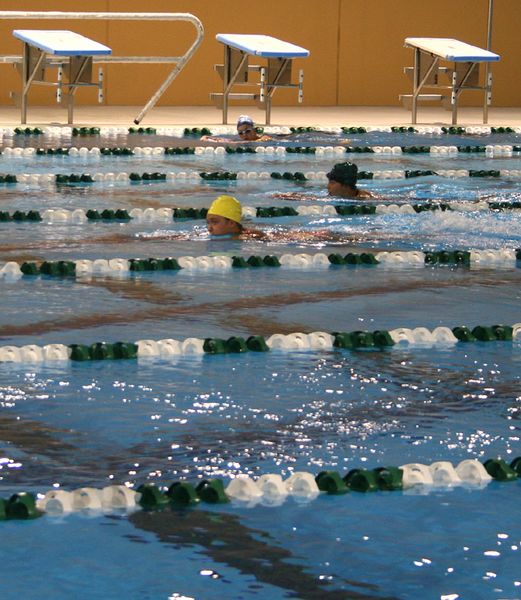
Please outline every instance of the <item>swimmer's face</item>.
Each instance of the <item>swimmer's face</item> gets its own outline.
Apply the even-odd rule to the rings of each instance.
[[[212,214],[208,214],[206,219],[208,231],[211,235],[225,235],[236,234],[240,233],[240,227],[238,223],[230,219],[217,215]]]
[[[340,197],[344,195],[344,186],[339,182],[329,178],[327,186],[328,194],[332,196]]]
[[[349,185],[336,181],[329,178],[327,188],[329,196],[348,198],[356,197],[357,193],[357,190]]]
[[[242,141],[254,141],[258,139],[257,133],[253,125],[246,123],[242,123],[244,124],[239,125],[237,129],[237,133]]]

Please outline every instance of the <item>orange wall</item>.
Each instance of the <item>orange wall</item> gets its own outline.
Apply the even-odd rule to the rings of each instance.
[[[402,47],[405,37],[444,37],[455,38],[480,47],[486,47],[487,33],[488,0],[341,0],[340,36],[339,89],[338,104],[343,105],[391,105],[397,103],[398,93],[410,93],[411,84],[402,71],[402,67],[413,65],[413,50]],[[501,60],[492,67],[493,79],[493,104],[499,106],[521,106],[521,45],[518,40],[521,29],[521,0],[495,0],[493,25],[492,50],[501,55]],[[475,92],[467,92],[461,96],[462,103],[481,105],[482,94]]]
[[[216,33],[264,33],[304,46],[312,52],[309,58],[295,61],[295,69],[305,68],[304,100],[306,105],[396,105],[399,94],[410,92],[410,83],[402,72],[403,66],[412,65],[412,50],[403,48],[403,39],[408,36],[453,37],[485,47],[488,0],[166,0],[76,0],[1,0],[1,10],[64,10],[144,12],[191,12],[203,22],[205,38],[193,58],[158,103],[165,105],[210,105],[208,94],[221,90],[221,80],[212,67],[223,60],[223,46],[215,41]],[[191,24],[170,22],[40,21],[0,21],[0,54],[20,54],[22,44],[11,36],[12,29],[71,29],[110,46],[115,55],[142,54],[175,56],[183,53],[194,39],[194,28]],[[501,61],[494,65],[493,106],[521,106],[521,45],[518,41],[518,33],[521,29],[521,0],[494,0],[494,29],[492,49],[502,55]],[[105,103],[111,105],[143,105],[171,70],[165,65],[105,65]],[[0,65],[0,104],[11,104],[9,90],[19,90],[20,78],[10,65]],[[38,86],[31,89],[31,104],[49,104],[54,102],[53,89]],[[296,104],[296,91],[279,89],[274,96],[275,104]],[[97,103],[95,90],[79,90],[78,95],[81,103]],[[481,104],[481,96],[475,92],[462,95],[462,104]]]

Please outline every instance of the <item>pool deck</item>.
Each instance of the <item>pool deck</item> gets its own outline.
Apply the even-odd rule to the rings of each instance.
[[[411,125],[411,113],[401,107],[334,106],[330,107],[287,106],[281,107],[275,106],[272,110],[272,126],[402,126]],[[209,127],[221,125],[221,110],[209,106],[167,107],[162,106],[151,109],[139,125],[144,126],[167,127],[175,126]],[[134,126],[133,120],[143,107],[123,106],[87,106],[77,105],[75,109],[74,126]],[[40,107],[29,106],[27,127],[67,125],[67,112],[64,108],[52,106]],[[490,107],[489,112],[489,126],[521,126],[521,107]],[[420,107],[418,111],[418,125],[438,125],[451,126],[451,113],[441,108]],[[482,109],[478,107],[465,107],[458,110],[458,126],[482,126]],[[0,127],[20,127],[20,109],[13,106],[0,106]],[[249,114],[259,125],[263,125],[264,113],[255,106],[234,107],[229,110],[229,124],[234,124],[240,114]]]

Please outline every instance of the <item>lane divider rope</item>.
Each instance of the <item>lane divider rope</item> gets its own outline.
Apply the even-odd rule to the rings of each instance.
[[[5,147],[0,153],[6,158],[22,158],[44,156],[70,157],[97,158],[108,156],[126,156],[147,157],[153,159],[163,155],[211,155],[224,156],[228,154],[240,155],[244,154],[253,155],[271,155],[284,156],[288,154],[306,154],[309,161],[308,155],[320,158],[326,155],[343,155],[347,153],[365,153],[376,154],[391,157],[400,157],[404,154],[428,154],[435,157],[446,156],[455,156],[459,154],[482,153],[489,157],[499,156],[506,157],[512,157],[514,153],[521,153],[521,145],[487,144],[489,145],[471,145],[391,146],[346,146],[342,145],[332,146],[232,146],[150,147],[142,147],[138,146],[131,148],[123,146],[103,147],[56,147],[46,148],[24,147]]]
[[[317,331],[308,334],[300,332],[288,334],[274,334],[266,338],[260,335],[252,335],[247,338],[233,336],[227,339],[190,337],[183,340],[169,338],[159,340],[145,339],[134,342],[97,342],[90,345],[80,344],[49,344],[42,346],[31,344],[20,346],[10,345],[0,346],[0,362],[13,362],[18,363],[52,361],[87,361],[133,359],[155,357],[177,357],[189,355],[220,354],[240,354],[250,352],[289,351],[332,351],[336,349],[357,351],[362,350],[381,350],[393,347],[420,346],[428,347],[437,346],[452,346],[458,343],[503,341],[514,342],[521,340],[521,322],[513,325],[480,325],[470,328],[462,325],[452,328],[443,326],[435,327],[432,331],[425,327],[407,328],[403,327],[391,330],[340,332],[329,332]]]
[[[49,126],[44,128],[33,127],[0,128],[0,137],[11,138],[17,136],[25,137],[40,136],[58,138],[86,137],[97,136],[108,137],[122,135],[154,135],[178,137],[199,137],[203,135],[210,135],[237,134],[234,126],[200,127],[168,127],[164,128],[144,127],[53,127]],[[291,127],[283,126],[268,126],[257,129],[268,134],[280,134],[320,132],[328,133],[363,134],[375,132],[388,133],[414,133],[424,135],[440,134],[461,135],[481,135],[521,133],[521,127],[515,126],[501,126],[497,127],[485,126],[418,126],[414,127],[394,126],[344,126],[337,125],[328,127],[310,126]]]
[[[279,218],[289,216],[321,216],[342,217],[393,214],[418,214],[424,212],[444,211],[457,212],[520,210],[521,201],[504,202],[486,201],[471,202],[467,201],[460,202],[454,201],[443,203],[428,202],[411,204],[407,203],[397,204],[331,204],[286,206],[265,206],[259,207],[243,206],[243,216],[249,218]],[[116,209],[86,209],[78,208],[73,210],[57,208],[52,209],[21,211],[0,211],[0,222],[60,224],[68,223],[75,224],[116,222],[123,223],[132,221],[136,223],[166,222],[174,220],[197,220],[206,219],[207,208],[173,208],[165,207],[156,209],[150,208]]]
[[[378,467],[373,469],[353,468],[343,476],[336,470],[324,470],[316,475],[303,471],[295,472],[283,481],[281,474],[266,474],[254,479],[245,475],[237,475],[227,484],[220,478],[199,480],[194,484],[184,480],[176,481],[167,487],[146,483],[139,485],[135,490],[127,485],[113,485],[102,488],[84,487],[69,491],[57,488],[38,494],[23,492],[14,494],[7,500],[0,498],[0,520],[18,519],[23,520],[38,518],[44,514],[61,517],[74,512],[85,512],[102,514],[117,511],[131,512],[139,509],[155,511],[171,508],[189,507],[193,508],[202,503],[221,504],[232,502],[241,506],[251,508],[259,504],[272,507],[280,506],[290,497],[309,502],[321,495],[344,496],[350,492],[368,493],[377,492],[404,491],[420,487],[423,491],[449,489],[462,485],[468,488],[482,489],[492,481],[503,482],[515,481],[521,477],[521,456],[508,463],[502,458],[489,459],[482,463],[475,459],[462,460],[455,468],[450,461],[437,461],[429,465],[418,463],[410,463],[399,466]]]
[[[135,172],[77,173],[68,174],[44,173],[0,174],[0,185],[26,184],[39,185],[86,185],[105,182],[112,183],[117,182],[135,184],[146,184],[169,181],[193,181],[226,181],[233,182],[274,179],[303,184],[308,181],[327,182],[327,176],[325,171],[315,171],[297,172],[240,171],[236,172],[224,171],[201,172],[193,170],[186,171],[154,172],[139,173]],[[521,169],[503,169],[477,170],[455,169],[417,170],[394,169],[396,170],[362,171],[358,173],[359,180],[372,180],[405,179],[434,176],[446,178],[512,178],[516,179],[521,177]]]
[[[35,262],[27,261],[20,264],[14,261],[0,263],[0,279],[15,280],[25,276],[32,277],[42,275],[54,277],[84,277],[94,275],[111,275],[124,276],[134,272],[192,270],[223,270],[274,267],[297,269],[305,269],[382,265],[388,268],[441,265],[475,267],[495,265],[516,268],[521,258],[521,249],[485,249],[479,250],[404,251],[387,251],[339,254],[341,253],[321,253],[309,254],[305,253],[243,257],[239,255],[188,256],[159,258],[127,258],[66,260]]]

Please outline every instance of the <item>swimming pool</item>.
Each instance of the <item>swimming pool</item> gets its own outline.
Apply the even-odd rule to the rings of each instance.
[[[272,351],[208,355],[188,354],[119,360],[0,363],[2,448],[0,497],[23,491],[39,492],[151,482],[161,485],[247,475],[313,473],[406,464],[502,457],[509,461],[519,455],[519,340],[449,344],[398,344],[391,348]],[[265,499],[153,511],[75,512],[32,520],[3,521],[2,597],[211,598],[520,598],[518,501],[520,479],[483,485],[415,486],[403,491],[291,497],[279,503]],[[514,260],[452,265],[411,263],[231,269],[186,268],[174,271],[101,273],[80,277],[25,276],[0,278],[3,301],[0,345],[62,344],[261,335],[405,328],[518,323],[520,264]],[[519,210],[491,209],[487,202],[518,202],[521,182],[515,174],[519,154],[420,154],[342,153],[329,150],[312,155],[285,153],[116,156],[0,155],[1,173],[237,172],[323,172],[340,159],[353,158],[363,171],[448,170],[504,170],[500,177],[431,176],[374,178],[360,183],[379,195],[378,204],[420,204],[432,201],[454,204],[454,210],[357,215],[303,214],[269,219],[252,216],[255,226],[289,232],[289,240],[209,240],[202,220],[71,222],[1,222],[0,261],[31,261],[156,257],[308,254],[498,249],[519,249]],[[204,207],[219,193],[232,193],[251,207],[339,205],[325,197],[322,177],[302,183],[260,177],[218,182],[174,177],[164,182],[134,183],[105,179],[90,184],[20,183],[0,186],[0,210]],[[449,138],[380,133],[370,141],[384,146],[439,145]],[[452,138],[453,145],[517,144],[517,134]],[[334,232],[332,239],[290,241],[294,230]],[[309,199],[293,203],[275,197],[276,192],[304,192]],[[132,145],[154,146],[143,138]],[[183,146],[176,138],[164,146]],[[304,142],[320,146],[322,138]]]

